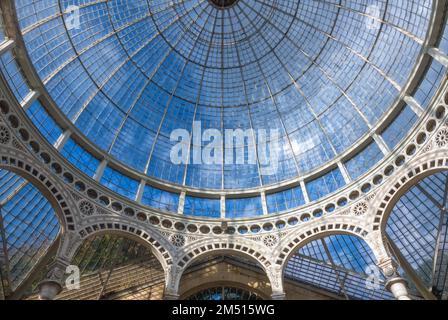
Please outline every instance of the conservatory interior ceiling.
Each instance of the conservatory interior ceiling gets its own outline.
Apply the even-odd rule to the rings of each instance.
[[[371,299],[448,299],[448,236],[447,229],[448,162],[430,161],[448,154],[448,129],[445,117],[448,56],[447,2],[443,0],[106,0],[6,0],[0,2],[0,68],[1,72],[0,165],[0,299],[34,297],[55,277],[62,261],[80,267],[81,291],[61,290],[60,299],[134,299],[183,298],[204,300],[290,298]],[[212,283],[189,288],[185,282],[207,267],[217,270],[226,264],[247,270],[270,290],[243,283]],[[212,151],[213,163],[197,162],[197,151],[216,141],[200,136],[211,129],[224,134],[228,130],[254,131],[229,149],[223,140],[218,142],[223,152]],[[180,142],[171,135],[180,129],[192,134],[183,147],[186,161],[172,161],[172,151]],[[274,147],[276,170],[266,170],[261,154],[266,144]],[[429,161],[431,170],[425,166],[404,180],[400,178],[423,161]],[[378,285],[367,285],[374,268],[378,266]],[[407,294],[398,293],[397,284],[407,286]],[[258,151],[251,163],[249,149]],[[243,154],[243,163],[236,161],[237,154]]]

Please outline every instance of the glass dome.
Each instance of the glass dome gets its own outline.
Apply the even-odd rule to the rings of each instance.
[[[322,179],[331,180],[329,190],[316,190],[316,198],[346,183],[337,161],[365,145],[369,145],[362,157],[346,163],[348,174],[355,180],[371,158],[372,164],[384,156],[384,138],[373,133],[400,98],[402,88],[406,86],[420,55],[429,25],[432,1],[303,1],[287,0],[265,1],[254,0],[222,1],[207,0],[163,1],[130,0],[94,1],[37,1],[15,0],[18,19],[30,60],[55,104],[76,129],[74,136],[91,142],[102,152],[131,172],[145,175],[156,180],[195,189],[226,190],[258,188],[313,176],[322,168],[330,174]],[[213,164],[195,163],[193,151],[197,147],[205,148],[212,140],[193,138],[194,127],[199,123],[202,132],[212,128],[222,133],[227,129],[253,130],[257,133],[266,131],[268,144],[277,146],[277,166],[274,172],[264,172],[260,152],[263,141],[259,134],[249,135],[228,150],[227,145]],[[187,161],[177,164],[170,159],[170,153],[179,141],[173,141],[172,134],[177,129],[184,129],[193,135],[187,146]],[[248,162],[247,149],[257,143],[256,161]],[[244,154],[244,164],[233,161],[239,152]],[[127,177],[114,178],[115,172],[109,171],[110,180],[123,180]],[[138,188],[134,185],[124,183],[127,188]],[[231,151],[230,161],[224,158]]]
[[[199,278],[195,272],[216,266],[217,282],[207,273],[208,284],[184,290],[191,299],[284,298],[298,288],[333,299],[406,299],[402,286],[408,281],[409,299],[447,299],[448,291],[446,254],[448,246],[447,217],[448,189],[447,154],[448,8],[444,1],[420,0],[68,0],[0,0],[0,144],[3,150],[0,173],[0,238],[5,259],[0,265],[0,300],[36,293],[43,282],[54,290],[55,280],[44,278],[58,273],[51,262],[69,262],[59,249],[68,250],[88,285],[79,293],[62,292],[61,298],[85,297],[113,299],[129,294],[134,298],[174,298],[184,295],[170,288],[186,280]],[[241,269],[267,276],[269,293],[233,280]],[[124,274],[130,279],[119,293],[109,284],[120,283]],[[110,274],[101,288],[91,279],[101,279],[105,268]],[[367,286],[373,269],[379,272],[375,286]],[[223,281],[223,269],[233,271],[231,281]],[[294,287],[274,288],[284,282]],[[153,291],[153,281],[163,289]]]

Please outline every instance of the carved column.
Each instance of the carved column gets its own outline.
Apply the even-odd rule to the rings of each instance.
[[[365,240],[369,245],[378,262],[378,266],[382,271],[386,278],[386,289],[390,291],[394,296],[398,300],[411,300],[408,293],[407,286],[407,281],[400,276],[397,270],[397,264],[392,260],[390,252],[382,235],[380,231],[371,232]]]
[[[182,271],[180,268],[174,265],[170,265],[166,268],[165,273],[165,288],[163,300],[178,300],[180,295],[179,294],[179,284]]]
[[[377,261],[381,262],[382,261],[387,261],[391,255],[386,245],[385,239],[383,237],[381,231],[374,231],[369,234],[365,239],[366,242],[369,246]]]
[[[62,236],[61,242],[56,255],[57,258],[49,265],[45,280],[44,280],[38,285],[39,291],[39,299],[44,300],[52,300],[62,291],[64,283],[63,283],[67,269],[71,262],[77,250],[82,243],[82,241],[77,233],[71,232],[65,232]]]
[[[286,299],[286,295],[283,288],[282,269],[281,267],[273,265],[266,270],[271,286],[272,290],[272,292],[271,296],[272,300],[284,300]]]
[[[44,280],[38,285],[39,293],[39,300],[52,300],[62,291],[63,287],[64,276],[67,268],[70,264],[69,262],[61,258],[57,258],[54,262],[50,264],[49,269]]]
[[[411,300],[408,293],[407,286],[407,281],[401,277],[397,271],[397,266],[391,258],[387,258],[379,263],[378,265],[382,270],[386,278],[386,289],[390,291],[394,296],[398,300]]]

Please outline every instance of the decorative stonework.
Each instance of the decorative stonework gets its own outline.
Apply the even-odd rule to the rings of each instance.
[[[97,206],[96,207],[96,214],[101,215],[111,215],[111,211],[110,213],[109,211],[104,209],[104,208]]]
[[[192,237],[194,236],[187,235],[186,237],[186,241],[189,242],[193,242],[199,239],[196,237]]]
[[[344,216],[348,215],[352,212],[351,211],[350,209],[345,209],[347,210],[343,210],[337,214],[340,214],[338,215]]]
[[[423,154],[427,153],[433,149],[433,143],[431,142],[427,144],[423,149],[421,153]]]
[[[436,143],[439,148],[445,147],[448,143],[448,129],[441,129],[437,134],[435,140]]]
[[[272,235],[267,235],[263,238],[263,242],[265,246],[269,247],[273,247],[278,243],[278,239],[275,235],[271,234]]]
[[[61,245],[59,246],[58,253],[57,255],[65,261],[72,261],[72,260],[75,255],[78,248],[82,245],[82,241],[78,234],[75,232],[66,232],[62,235],[61,240]]]
[[[71,192],[71,195],[76,202],[77,200],[77,202],[83,199],[79,194],[75,192]]]
[[[365,197],[365,200],[368,202],[371,200],[375,198],[376,194],[377,193],[373,192],[371,193]]]
[[[80,202],[78,206],[82,214],[86,216],[90,216],[94,214],[95,212],[95,206],[90,202],[86,200],[84,200]]]
[[[386,278],[392,278],[397,276],[397,264],[389,257],[388,257],[383,260],[382,260],[378,263],[378,267],[380,267],[383,273]]]
[[[253,241],[260,242],[262,241],[262,237],[260,235],[258,236],[248,238]]]
[[[184,246],[186,241],[184,236],[179,234],[173,234],[170,238],[171,243],[176,247],[178,247],[179,248]]]
[[[48,270],[45,277],[47,281],[49,280],[57,282],[61,282],[63,279],[65,272],[66,268],[69,264],[69,262],[59,259],[55,261],[48,267]]]
[[[3,125],[0,125],[0,144],[8,144],[10,142],[11,138],[10,132],[9,132],[8,128]]]
[[[353,212],[355,216],[360,216],[364,215],[367,211],[368,210],[368,206],[366,202],[362,201],[358,203],[353,207]]]
[[[182,275],[183,270],[179,267],[178,266],[173,264],[174,265],[170,265],[165,268],[165,295],[172,296],[175,298],[178,296],[178,292],[180,279]]]
[[[16,140],[18,139],[13,138],[11,143],[13,147],[21,151],[24,151],[24,149],[22,145]]]

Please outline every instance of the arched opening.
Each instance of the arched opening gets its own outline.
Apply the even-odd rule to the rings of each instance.
[[[182,299],[191,299],[200,300],[201,296],[203,300],[249,300],[252,296],[244,293],[256,293],[256,296],[263,299],[270,299],[272,292],[270,281],[262,264],[252,257],[243,253],[226,251],[212,252],[214,253],[200,255],[190,262],[188,266],[182,274],[179,286],[179,294]],[[215,295],[219,293],[223,294],[220,299]],[[229,288],[238,289],[238,294],[234,291]],[[199,291],[202,294],[196,295]],[[235,295],[231,295],[232,291]]]
[[[284,286],[287,299],[297,299],[289,292],[293,286],[302,286],[308,288],[312,295],[311,299],[339,299],[362,300],[373,300],[394,299],[384,286],[384,277],[376,265],[375,256],[366,242],[362,239],[353,235],[345,234],[335,234],[312,240],[294,251],[290,256],[285,266],[283,274]]]
[[[78,249],[72,261],[72,265],[79,268],[80,280],[79,289],[69,289],[65,286],[57,298],[59,300],[162,300],[165,281],[164,269],[158,259],[153,253],[150,246],[127,235],[116,233],[100,233],[87,238]]]
[[[28,281],[32,274],[40,270],[50,254],[54,254],[58,246],[57,236],[61,231],[61,225],[54,208],[50,202],[39,189],[27,180],[15,173],[4,169],[0,169],[0,275],[1,279],[0,290],[3,297],[13,296],[18,289],[29,285]]]
[[[429,299],[448,299],[448,237],[447,230],[448,216],[446,212],[448,197],[448,171],[442,171],[426,177],[416,183],[403,194],[395,204],[384,226],[384,230],[390,250],[392,254],[401,267],[400,273],[408,280],[411,293]]]

